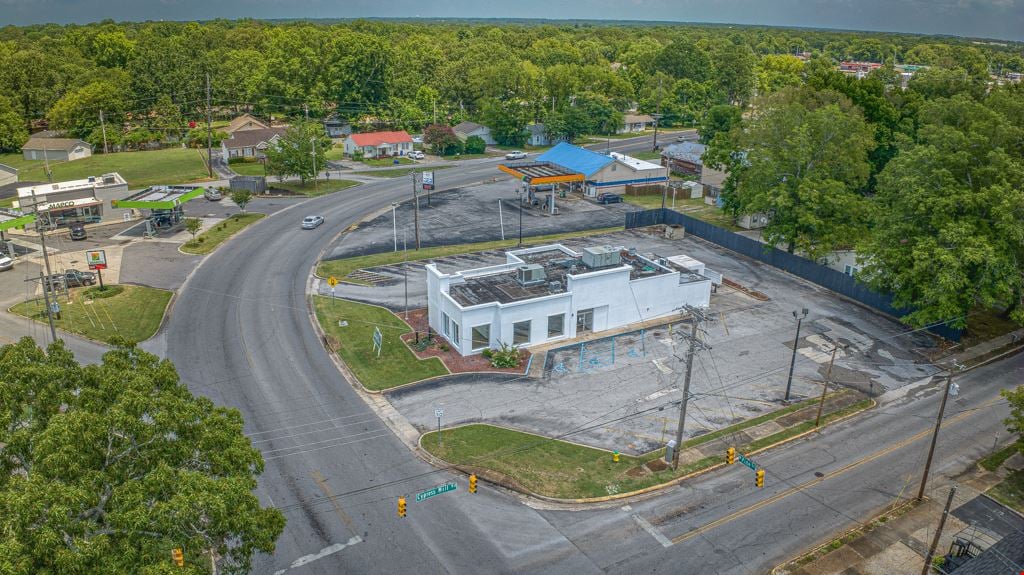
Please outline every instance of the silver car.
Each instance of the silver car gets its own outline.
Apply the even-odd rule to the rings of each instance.
[[[324,219],[323,216],[315,215],[313,216],[307,216],[302,220],[301,229],[314,229],[324,223]]]
[[[4,271],[8,270],[13,269],[14,264],[13,260],[9,257],[5,256],[0,256],[0,271]]]
[[[519,151],[513,151],[506,154],[505,158],[509,160],[517,160],[524,159],[528,156],[525,152]]]

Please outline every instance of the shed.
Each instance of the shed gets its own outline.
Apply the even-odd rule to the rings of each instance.
[[[62,138],[41,138],[33,136],[22,146],[24,160],[67,161],[72,161],[92,156],[92,146],[83,140]]]

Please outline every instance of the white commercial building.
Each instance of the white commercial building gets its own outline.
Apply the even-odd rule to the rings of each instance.
[[[122,220],[124,211],[104,206],[112,201],[122,199],[128,194],[128,184],[117,172],[82,179],[20,187],[17,191],[18,198],[14,207],[27,212],[36,212],[43,227],[52,228],[69,225],[73,223],[96,223]]]
[[[712,283],[720,283],[721,275],[706,269],[703,263],[685,256],[664,257],[638,255],[635,250],[609,246],[589,247],[579,253],[558,244],[508,251],[504,264],[443,274],[433,262],[425,266],[427,271],[429,325],[463,355],[478,353],[484,349],[500,347],[502,343],[518,346],[535,345],[557,340],[569,340],[585,333],[609,330],[648,320],[679,314],[681,305],[704,307],[709,305]]]

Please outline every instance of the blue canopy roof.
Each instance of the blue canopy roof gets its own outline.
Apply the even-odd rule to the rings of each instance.
[[[589,177],[615,160],[609,156],[591,151],[587,149],[563,142],[537,157],[536,162],[549,162]]]

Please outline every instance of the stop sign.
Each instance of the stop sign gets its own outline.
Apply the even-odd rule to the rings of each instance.
[[[189,125],[188,123],[190,129],[194,129],[196,126],[196,122],[194,121],[189,121]]]

